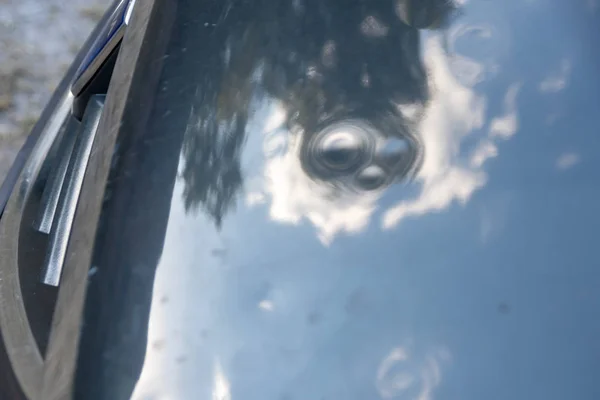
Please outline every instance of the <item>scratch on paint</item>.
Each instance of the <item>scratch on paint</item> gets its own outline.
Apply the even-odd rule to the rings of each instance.
[[[232,1],[230,1],[219,19],[215,25],[217,25],[223,22],[227,17],[232,7]]]

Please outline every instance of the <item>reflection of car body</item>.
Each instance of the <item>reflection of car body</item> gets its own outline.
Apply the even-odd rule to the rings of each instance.
[[[362,1],[212,2],[153,0],[136,4],[130,25],[124,26],[129,2],[117,2],[115,18],[107,17],[73,67],[36,127],[0,192],[3,213],[0,222],[0,398],[57,399],[422,399],[597,399],[596,377],[600,272],[593,239],[600,222],[596,209],[600,194],[599,142],[593,132],[599,121],[600,86],[594,40],[600,13],[585,2],[462,2]]]

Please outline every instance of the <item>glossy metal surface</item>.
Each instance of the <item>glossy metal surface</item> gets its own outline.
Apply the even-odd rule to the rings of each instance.
[[[600,225],[600,135],[600,85],[597,40],[600,27],[600,4],[594,1],[460,0],[451,8],[446,1],[351,1],[313,0],[222,2],[177,1],[173,27],[163,32],[170,40],[162,58],[145,42],[149,65],[162,67],[159,79],[143,118],[124,118],[111,167],[90,274],[76,385],[76,397],[91,399],[244,399],[249,400],[362,399],[599,399],[600,265],[594,237]]]
[[[74,95],[78,95],[93,77],[120,42],[122,40],[135,0],[115,0],[111,10],[109,12],[110,16],[100,33],[96,36],[96,40],[81,64],[75,75],[72,88]]]
[[[73,119],[66,123],[64,137],[60,144],[60,148],[58,149],[59,159],[56,165],[52,168],[42,196],[40,209],[36,221],[34,221],[34,228],[43,233],[49,234],[51,230],[52,224],[57,210],[61,192],[63,189],[68,166],[73,152],[73,147],[77,136],[77,132],[79,124]]]
[[[92,147],[104,105],[104,95],[95,95],[90,100],[86,109],[77,138],[73,147],[73,151],[64,182],[64,188],[61,192],[61,198],[57,209],[58,215],[51,231],[47,256],[42,274],[42,282],[48,285],[57,286],[59,285],[75,213]]]

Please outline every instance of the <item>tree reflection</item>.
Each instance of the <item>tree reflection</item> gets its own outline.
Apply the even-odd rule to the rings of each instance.
[[[183,147],[183,155],[186,161],[182,173],[182,177],[186,184],[184,190],[184,201],[186,212],[200,206],[213,218],[216,225],[220,228],[224,214],[233,206],[236,194],[242,183],[242,177],[239,161],[243,143],[245,126],[247,116],[241,112],[225,120],[221,121],[209,115],[200,115],[201,122],[194,129],[195,133],[186,135]]]
[[[224,8],[210,35],[199,26],[197,32],[220,47],[214,55],[206,55],[201,62],[209,65],[210,74],[198,80],[183,148],[184,165],[180,175],[185,182],[184,197],[186,211],[201,209],[220,227],[226,213],[233,208],[244,179],[240,163],[240,158],[256,103],[265,98],[276,99],[285,105],[287,112],[285,126],[291,134],[303,133],[303,143],[310,143],[312,136],[324,126],[344,118],[352,118],[370,121],[388,138],[410,130],[412,120],[401,113],[403,105],[411,105],[422,111],[428,100],[427,74],[419,56],[419,29],[441,27],[454,8],[449,0],[392,0],[347,2],[336,0],[296,0],[281,2],[262,0],[251,2],[232,2]],[[304,168],[309,175],[312,169]],[[315,179],[327,179],[323,175]]]

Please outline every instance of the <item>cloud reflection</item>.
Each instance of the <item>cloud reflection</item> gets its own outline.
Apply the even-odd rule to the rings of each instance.
[[[425,149],[425,156],[422,167],[416,179],[421,185],[420,194],[415,198],[402,201],[385,212],[381,224],[386,230],[395,227],[406,217],[422,215],[432,211],[439,211],[448,207],[455,201],[464,205],[476,190],[484,186],[488,177],[482,168],[485,162],[499,153],[495,143],[499,139],[505,139],[514,135],[518,128],[516,100],[520,85],[514,84],[508,88],[504,101],[505,112],[502,116],[495,118],[491,121],[488,134],[483,136],[470,154],[464,154],[461,148],[461,143],[466,137],[481,131],[485,124],[486,99],[471,89],[459,83],[451,71],[447,56],[442,47],[441,38],[432,36],[426,44],[424,57],[435,90],[419,129]]]
[[[441,36],[432,36],[424,45],[424,58],[434,92],[425,108],[413,104],[397,106],[406,121],[413,121],[420,141],[424,149],[424,157],[414,183],[420,189],[416,197],[404,199],[383,213],[382,226],[386,230],[395,227],[405,218],[443,210],[455,202],[465,205],[477,189],[485,185],[488,177],[483,168],[486,161],[498,155],[497,143],[513,136],[518,131],[517,98],[521,85],[516,83],[508,87],[504,97],[502,114],[486,121],[486,99],[472,88],[456,79],[450,57],[445,53]],[[249,206],[270,203],[269,212],[272,219],[284,223],[297,225],[306,219],[316,228],[319,241],[328,246],[339,233],[353,234],[362,231],[369,223],[383,190],[360,192],[349,190],[340,191],[337,187],[325,184],[308,175],[302,164],[303,132],[290,133],[283,121],[288,113],[283,103],[273,101],[266,108],[263,150],[265,161],[262,182],[247,187],[246,202]],[[466,153],[463,143],[467,138],[476,140],[474,147]]]
[[[571,63],[568,59],[563,59],[560,64],[558,71],[555,71],[542,80],[539,85],[539,90],[543,93],[554,93],[563,90],[566,86],[571,73],[572,67]]]
[[[507,43],[499,39],[495,28],[486,24],[460,25],[460,29],[450,29],[445,34],[433,33],[422,43],[417,30],[412,31],[402,27],[395,35],[411,44],[407,59],[395,60],[395,65],[405,68],[395,75],[386,69],[379,70],[379,75],[363,72],[366,77],[357,87],[356,74],[346,76],[339,71],[329,71],[344,53],[335,39],[324,40],[317,57],[324,60],[322,68],[313,63],[306,63],[321,75],[319,79],[309,77],[310,82],[300,86],[279,88],[274,68],[269,69],[268,99],[248,124],[254,127],[262,119],[264,169],[245,183],[247,206],[268,205],[271,218],[281,223],[297,225],[307,222],[316,228],[318,239],[327,246],[341,233],[355,234],[364,230],[369,223],[384,191],[383,186],[375,185],[375,190],[356,190],[337,176],[320,175],[307,166],[306,149],[322,131],[321,121],[336,121],[332,116],[341,109],[347,114],[341,117],[383,122],[375,130],[375,149],[389,138],[414,137],[418,145],[419,167],[412,169],[413,186],[418,190],[416,196],[403,199],[382,213],[381,226],[385,229],[393,228],[405,218],[443,210],[455,202],[465,205],[476,190],[486,185],[485,161],[498,155],[498,142],[512,137],[518,131],[517,100],[520,84],[516,83],[506,89],[503,114],[486,120],[486,98],[476,92],[476,87],[498,71],[496,52],[489,53],[489,47],[504,49]],[[364,36],[387,40],[391,22],[374,15],[363,17],[360,27]],[[361,166],[365,183],[374,182],[381,175],[382,165],[366,165]],[[482,57],[470,58],[458,52],[456,43],[459,36],[463,47],[471,48],[472,40],[483,53]],[[411,26],[431,26],[418,20],[417,3],[403,1],[395,4],[410,5]],[[379,81],[379,92],[370,92],[371,80]],[[390,88],[391,77],[402,82]],[[348,105],[368,103],[359,107]],[[414,193],[411,188],[403,193]],[[365,48],[371,49],[370,41]]]
[[[564,153],[557,159],[556,164],[556,168],[559,170],[567,170],[571,168],[580,162],[580,157],[578,154],[574,153]]]
[[[377,372],[376,383],[377,390],[382,399],[401,399],[430,400],[435,389],[441,383],[441,372],[443,363],[451,359],[447,350],[441,349],[430,351],[423,356],[414,355],[407,347],[400,346],[395,348],[382,360]]]
[[[218,360],[215,364],[214,378],[212,396],[212,400],[231,400],[230,388],[230,384],[227,378],[224,374],[221,366]]]
[[[316,181],[307,174],[301,164],[301,148],[302,136],[291,136],[285,129],[281,129],[268,135],[265,141],[264,150],[267,158],[264,173],[264,182],[259,182],[257,190],[250,190],[246,196],[247,205],[257,204],[269,197],[270,201],[269,213],[272,219],[279,222],[297,225],[305,218],[315,226],[319,240],[327,246],[339,232],[360,232],[366,225],[375,207],[375,203],[379,196],[378,193],[357,193],[347,192],[342,195],[336,195],[336,188]],[[282,111],[276,106],[272,109],[272,114],[278,114]]]

